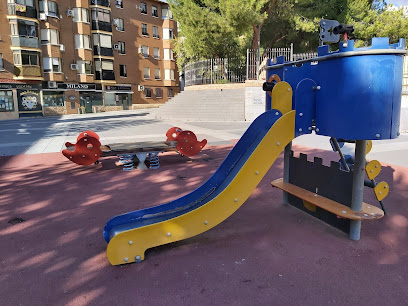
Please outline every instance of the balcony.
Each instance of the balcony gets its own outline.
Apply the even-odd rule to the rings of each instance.
[[[22,5],[21,4],[9,3],[8,6],[8,15],[19,16],[37,19],[37,10],[33,7]]]
[[[90,0],[90,5],[97,5],[106,7],[110,7],[110,1],[108,0]]]
[[[17,36],[11,36],[12,47],[13,46],[27,47],[34,48],[39,48],[39,39],[36,37]]]
[[[103,22],[95,20],[93,20],[92,23],[92,30],[97,30],[109,32],[112,32],[112,24],[107,22]]]
[[[102,70],[102,72],[98,71],[95,72],[95,80],[115,80],[115,75],[114,71],[108,70]]]
[[[97,45],[95,45],[94,48],[94,55],[96,55],[112,57],[114,56],[113,49],[111,48],[106,48],[100,47]]]
[[[41,77],[42,75],[41,71],[41,67],[37,66],[33,66],[25,65],[23,66],[14,66],[14,72],[15,76],[20,77]]]

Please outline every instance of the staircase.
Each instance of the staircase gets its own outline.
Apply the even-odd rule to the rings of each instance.
[[[154,111],[156,119],[178,119],[188,121],[245,121],[245,87],[240,86],[239,88],[229,89],[222,88],[214,89],[193,90],[189,89],[180,93],[158,109]]]

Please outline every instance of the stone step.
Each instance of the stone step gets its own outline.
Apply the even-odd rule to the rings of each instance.
[[[184,91],[179,94],[170,100],[154,112],[155,119],[182,119],[192,121],[223,121],[227,120],[234,121],[244,121],[245,103],[245,88],[238,88],[240,89],[204,90]]]

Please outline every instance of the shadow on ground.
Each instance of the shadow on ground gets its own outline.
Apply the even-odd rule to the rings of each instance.
[[[118,304],[129,305],[222,304],[252,305],[257,304],[404,304],[408,302],[406,287],[408,271],[408,247],[407,240],[408,218],[408,174],[405,168],[386,165],[378,178],[390,183],[391,192],[386,201],[389,215],[382,220],[364,223],[361,242],[350,241],[344,234],[293,208],[280,205],[282,196],[279,190],[271,188],[270,182],[282,176],[283,161],[281,156],[242,208],[230,218],[212,230],[187,240],[147,250],[145,262],[117,267],[110,266],[105,255],[106,244],[102,234],[105,223],[115,215],[167,202],[195,189],[211,176],[231,149],[232,145],[208,148],[192,159],[183,158],[173,153],[162,154],[159,170],[125,172],[114,166],[115,158],[102,159],[102,165],[83,167],[70,163],[59,153],[42,154],[0,158],[0,304],[5,305],[109,305]],[[295,150],[324,158],[324,165],[337,158],[336,154],[295,146]],[[373,191],[367,188],[365,195],[365,202],[375,203]],[[8,221],[20,217],[24,222],[11,225]]]

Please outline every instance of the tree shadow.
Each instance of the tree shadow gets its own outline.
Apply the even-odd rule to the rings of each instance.
[[[407,192],[408,176],[405,168],[384,165],[378,180],[387,180],[392,191],[386,201],[389,215],[378,221],[364,222],[361,242],[352,242],[344,234],[293,208],[280,205],[283,194],[269,183],[282,176],[284,158],[279,158],[242,208],[220,225],[196,237],[147,250],[145,262],[117,267],[110,266],[105,254],[106,246],[102,233],[105,223],[115,215],[168,202],[196,189],[213,174],[234,145],[216,147],[209,147],[193,158],[183,158],[171,152],[161,155],[161,167],[156,170],[127,172],[113,166],[116,158],[103,158],[102,164],[85,167],[70,163],[60,153],[0,157],[0,282],[0,303],[41,305],[130,304],[173,305],[177,303],[204,303],[209,300],[231,303],[249,303],[258,297],[264,303],[273,296],[277,301],[288,304],[298,303],[306,298],[311,302],[322,302],[321,296],[329,296],[341,302],[347,299],[338,291],[348,290],[348,298],[369,297],[381,301],[391,298],[391,302],[403,302],[406,294],[396,295],[406,285],[401,275],[407,275],[407,261],[408,247],[406,243],[408,222]],[[339,159],[335,153],[294,146],[295,151],[325,158],[323,163]],[[375,295],[367,286],[367,280],[385,278],[390,281],[382,283],[382,293]],[[372,190],[365,188],[365,202],[375,203]],[[26,221],[13,225],[7,223],[10,219],[19,217]],[[308,294],[311,285],[320,295]]]

